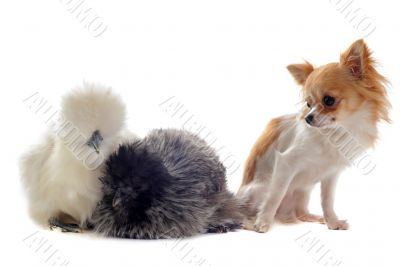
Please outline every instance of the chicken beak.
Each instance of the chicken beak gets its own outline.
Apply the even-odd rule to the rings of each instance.
[[[103,139],[102,135],[101,135],[99,130],[95,130],[92,135],[89,140],[88,139],[87,145],[91,147],[98,153],[100,152],[100,146],[103,140]]]

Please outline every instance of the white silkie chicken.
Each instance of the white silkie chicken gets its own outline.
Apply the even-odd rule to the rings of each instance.
[[[22,156],[21,165],[22,180],[28,197],[30,214],[34,221],[43,226],[58,227],[65,231],[78,232],[86,227],[86,220],[92,213],[97,204],[102,197],[101,189],[102,185],[99,179],[102,175],[102,170],[104,162],[110,154],[116,150],[118,146],[127,140],[137,138],[125,129],[125,106],[120,97],[112,92],[110,88],[91,84],[85,84],[82,88],[75,89],[63,97],[60,115],[56,128],[48,133],[40,144],[35,146]]]

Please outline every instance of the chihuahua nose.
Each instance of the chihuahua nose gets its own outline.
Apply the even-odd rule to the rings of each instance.
[[[312,123],[314,119],[314,115],[313,114],[309,114],[311,115],[308,115],[305,119],[306,122],[311,125],[311,123]]]

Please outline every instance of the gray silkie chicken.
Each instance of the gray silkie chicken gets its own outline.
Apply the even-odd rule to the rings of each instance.
[[[175,238],[186,237],[208,232],[225,232],[241,228],[242,217],[238,203],[232,193],[227,190],[226,179],[226,170],[213,149],[206,142],[195,135],[186,131],[169,129],[165,130],[152,130],[144,139],[121,145],[117,151],[111,155],[105,163],[105,172],[101,180],[103,184],[103,198],[97,206],[90,220],[96,232],[111,237],[143,239]]]

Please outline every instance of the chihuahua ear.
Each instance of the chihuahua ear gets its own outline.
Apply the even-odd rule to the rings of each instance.
[[[304,85],[305,82],[307,78],[314,69],[314,68],[309,62],[305,61],[305,63],[301,64],[292,64],[287,66],[288,71],[291,73],[295,80],[299,85]]]
[[[366,73],[368,66],[372,63],[372,59],[370,57],[371,54],[368,48],[363,39],[361,39],[354,42],[345,52],[341,54],[340,60],[340,64],[348,68],[350,72],[355,78],[359,79],[363,79]]]

